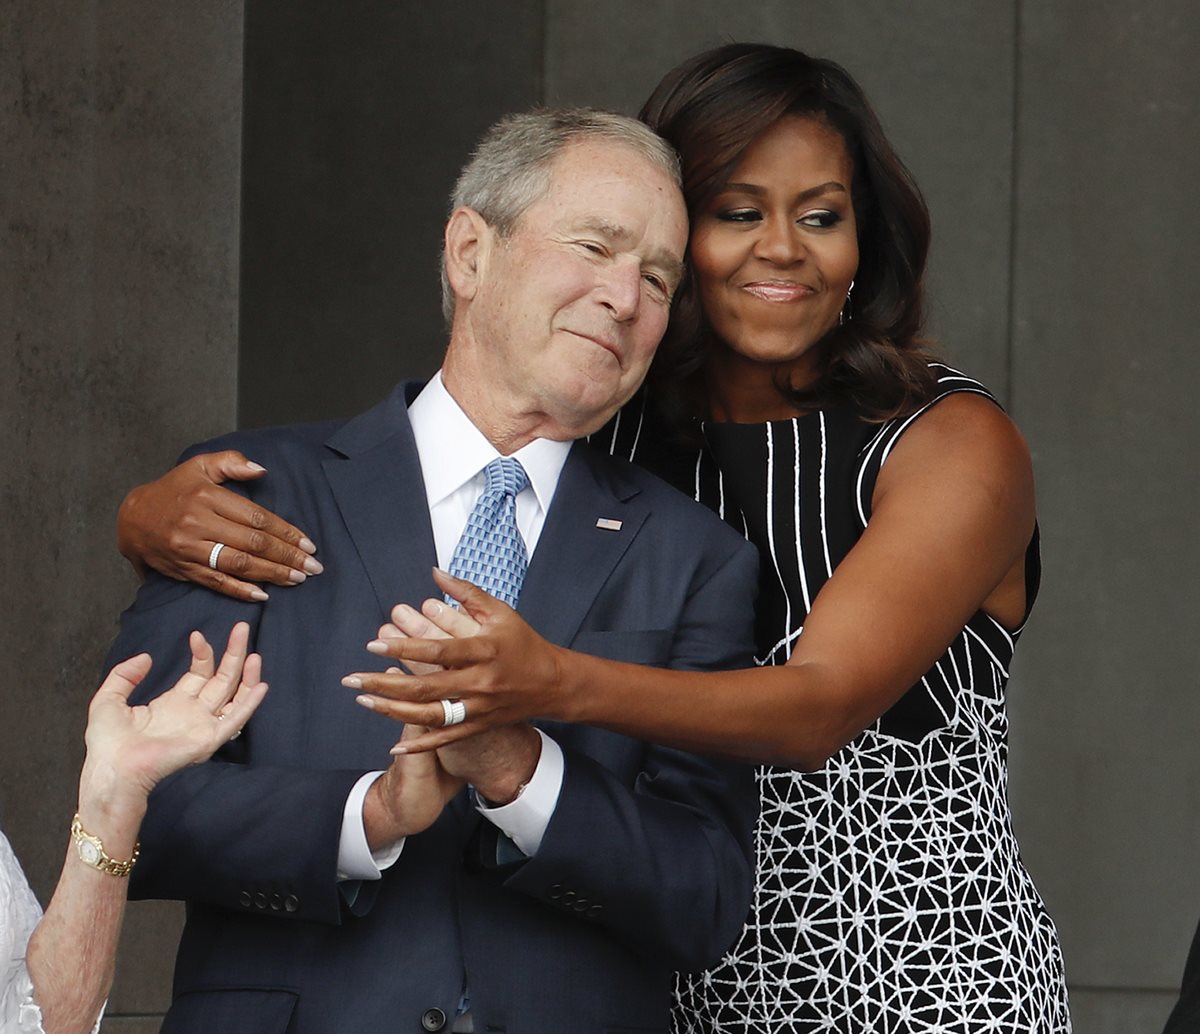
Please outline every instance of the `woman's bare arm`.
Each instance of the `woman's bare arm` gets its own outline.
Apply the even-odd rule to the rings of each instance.
[[[246,655],[248,626],[237,625],[220,666],[214,671],[213,653],[199,632],[192,635],[193,661],[190,671],[170,690],[146,706],[128,707],[128,696],[150,669],[150,658],[144,654],[116,665],[92,700],[86,736],[87,752],[79,783],[78,814],[82,829],[100,839],[109,858],[120,861],[132,859],[149,792],[162,777],[179,768],[203,760],[240,731],[266,692],[257,655]],[[50,905],[31,936],[26,955],[26,966],[47,1034],[72,1034],[90,1031],[111,986],[118,939],[125,909],[127,880],[99,870],[81,860],[72,842]]]
[[[372,651],[395,658],[441,665],[444,671],[421,675],[354,673],[346,684],[362,689],[374,708],[399,719],[434,726],[441,724],[441,698],[464,700],[469,718],[463,725],[433,731],[405,745],[408,750],[430,749],[490,726],[535,717],[582,722],[698,751],[815,769],[886,710],[924,674],[977,610],[984,608],[1003,624],[1014,628],[1024,615],[1024,554],[1033,533],[1036,506],[1028,447],[1011,421],[987,399],[964,394],[945,399],[922,416],[898,442],[878,478],[869,526],[817,597],[787,666],[718,673],[676,672],[602,660],[547,644],[511,611],[474,588],[439,574],[440,583],[463,602],[463,616],[432,600],[421,614],[400,608]],[[411,638],[431,634],[435,624],[461,639]]]

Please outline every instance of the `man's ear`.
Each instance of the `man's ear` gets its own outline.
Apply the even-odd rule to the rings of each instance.
[[[478,212],[468,207],[461,207],[454,210],[446,224],[444,235],[445,267],[448,279],[454,294],[461,300],[473,298],[486,269],[487,259],[495,239],[495,233]]]

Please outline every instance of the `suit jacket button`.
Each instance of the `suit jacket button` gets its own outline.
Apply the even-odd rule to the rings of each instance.
[[[600,904],[595,904],[587,909],[586,916],[589,918],[596,918],[602,914],[604,910],[604,906]]]
[[[587,899],[583,897],[578,897],[573,905],[574,912],[583,913],[588,907],[589,903]]]
[[[284,907],[287,912],[294,912],[298,910],[299,904],[299,899],[294,895],[289,894],[284,900]]]
[[[274,911],[280,911],[283,907],[283,899],[281,895],[277,893],[271,894],[270,903],[270,908]]]
[[[421,1024],[424,1031],[435,1032],[442,1031],[446,1025],[446,1015],[444,1011],[436,1007],[432,1007],[424,1011],[421,1017]]]
[[[547,895],[550,900],[557,900],[563,895],[563,885],[560,883],[555,883],[547,890]]]
[[[563,907],[568,907],[575,900],[576,896],[575,892],[568,890],[563,893],[559,899],[560,903]]]
[[[254,906],[261,910],[265,910],[268,904],[266,895],[261,892],[254,894]]]
[[[252,906],[252,898],[249,892],[244,890],[239,894],[239,902],[243,907],[248,908]]]

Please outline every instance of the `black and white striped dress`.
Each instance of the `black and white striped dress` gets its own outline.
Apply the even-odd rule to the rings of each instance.
[[[929,671],[896,705],[813,774],[773,766],[758,769],[762,808],[757,828],[758,875],[753,910],[740,940],[716,969],[677,980],[676,1031],[766,1034],[968,1032],[1043,1034],[1070,1030],[1062,959],[1055,928],[1020,858],[1007,801],[1007,722],[1004,692],[1017,635],[979,611]],[[643,413],[630,407],[593,442],[649,465],[717,511],[759,547],[763,565],[757,626],[759,665],[785,664],[813,600],[869,522],[874,483],[893,446],[921,412],[882,424],[866,422],[850,408],[834,408],[767,424],[710,424],[704,428],[707,446],[684,475],[670,470]],[[931,404],[957,391],[990,395],[981,384],[937,363],[939,389]],[[1037,592],[1038,560],[1036,538],[1027,554],[1028,604]]]

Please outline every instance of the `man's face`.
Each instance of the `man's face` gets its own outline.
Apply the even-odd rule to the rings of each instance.
[[[576,437],[599,427],[629,398],[642,381],[667,323],[671,297],[678,284],[687,240],[687,213],[678,189],[665,172],[624,144],[586,139],[568,145],[552,164],[549,191],[522,214],[507,239],[492,234],[479,284],[468,313],[472,334],[488,357],[493,392],[505,391],[523,412],[545,414],[551,437]]]

